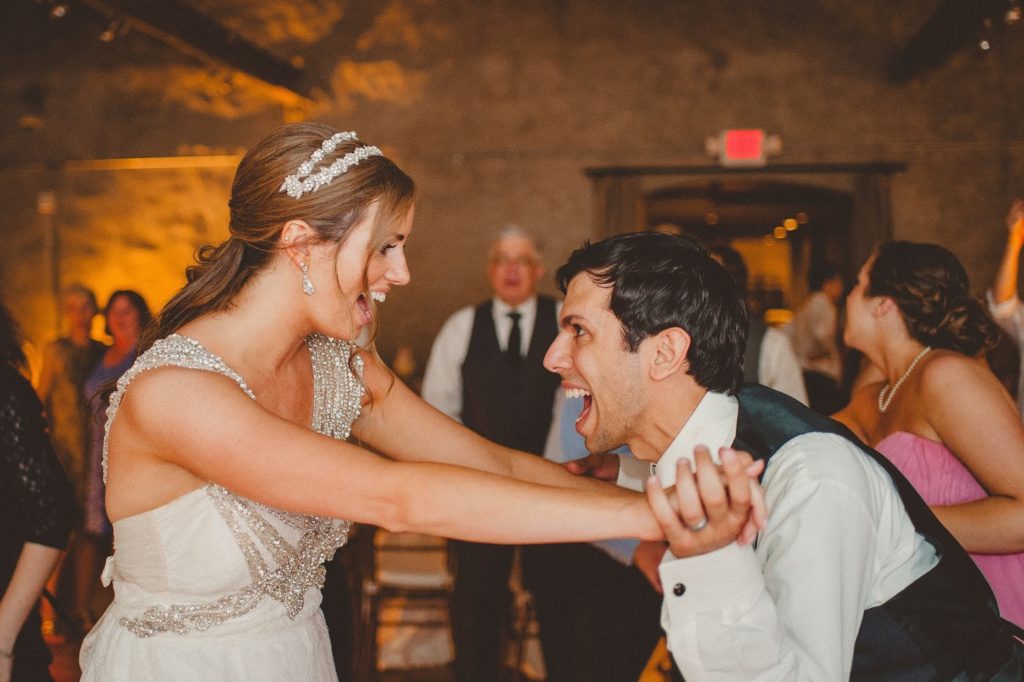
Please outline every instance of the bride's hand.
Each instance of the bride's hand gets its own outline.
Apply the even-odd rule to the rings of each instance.
[[[566,470],[575,475],[587,475],[602,480],[615,481],[619,473],[620,461],[618,456],[611,453],[604,452],[600,453],[592,453],[583,458],[566,462],[564,466]]]
[[[731,543],[749,544],[766,525],[767,513],[763,491],[756,479],[764,467],[763,461],[754,461],[750,455],[727,448],[720,449],[721,465],[715,465],[706,447],[698,446],[695,450],[695,474],[686,459],[678,461],[676,486],[664,491],[655,476],[648,480],[646,486],[648,501],[673,554],[679,558],[707,553]]]

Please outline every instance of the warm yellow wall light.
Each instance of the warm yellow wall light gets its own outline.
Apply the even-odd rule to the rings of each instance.
[[[146,170],[179,169],[210,168],[221,168],[237,166],[242,157],[238,155],[205,155],[203,156],[143,157],[131,158],[121,158],[67,161],[63,165],[64,169],[70,171]]]

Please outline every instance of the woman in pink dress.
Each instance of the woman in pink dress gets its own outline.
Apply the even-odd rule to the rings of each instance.
[[[977,356],[996,341],[997,330],[976,299],[969,298],[967,273],[953,254],[938,245],[897,241],[883,244],[859,271],[857,284],[848,296],[844,342],[863,352],[883,377],[856,390],[849,405],[835,416],[899,467],[944,524],[971,555],[990,583],[1004,618],[1024,627],[1024,429],[1014,404],[1000,382]]]

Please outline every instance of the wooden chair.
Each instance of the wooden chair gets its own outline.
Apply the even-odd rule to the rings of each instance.
[[[357,670],[358,679],[364,682],[372,682],[377,679],[379,647],[378,636],[380,626],[410,625],[421,628],[446,628],[450,633],[450,619],[454,581],[445,539],[410,533],[395,534],[376,529],[360,548],[362,569],[361,607]],[[401,612],[417,606],[428,608],[438,617],[412,620],[385,619],[382,615],[387,606],[401,607]]]

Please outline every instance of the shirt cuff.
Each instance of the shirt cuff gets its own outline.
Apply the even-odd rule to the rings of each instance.
[[[765,588],[761,565],[755,554],[752,546],[740,546],[736,542],[706,554],[676,560],[670,551],[659,568],[659,572],[665,596],[663,602],[673,623],[686,618],[692,618],[698,613],[704,611],[720,611],[734,606],[743,612],[757,600]]]
[[[619,471],[616,483],[621,487],[640,492],[644,492],[644,482],[652,475],[651,464],[649,461],[638,459],[634,457],[627,457],[619,456]]]
[[[1013,314],[1021,302],[1016,292],[1003,302],[995,302],[991,289],[986,291],[986,299],[990,313],[994,318],[1001,319],[1006,319],[1013,315]]]
[[[633,557],[640,540],[630,539],[616,539],[596,542],[593,545],[614,560],[623,565],[628,567],[633,565]]]

